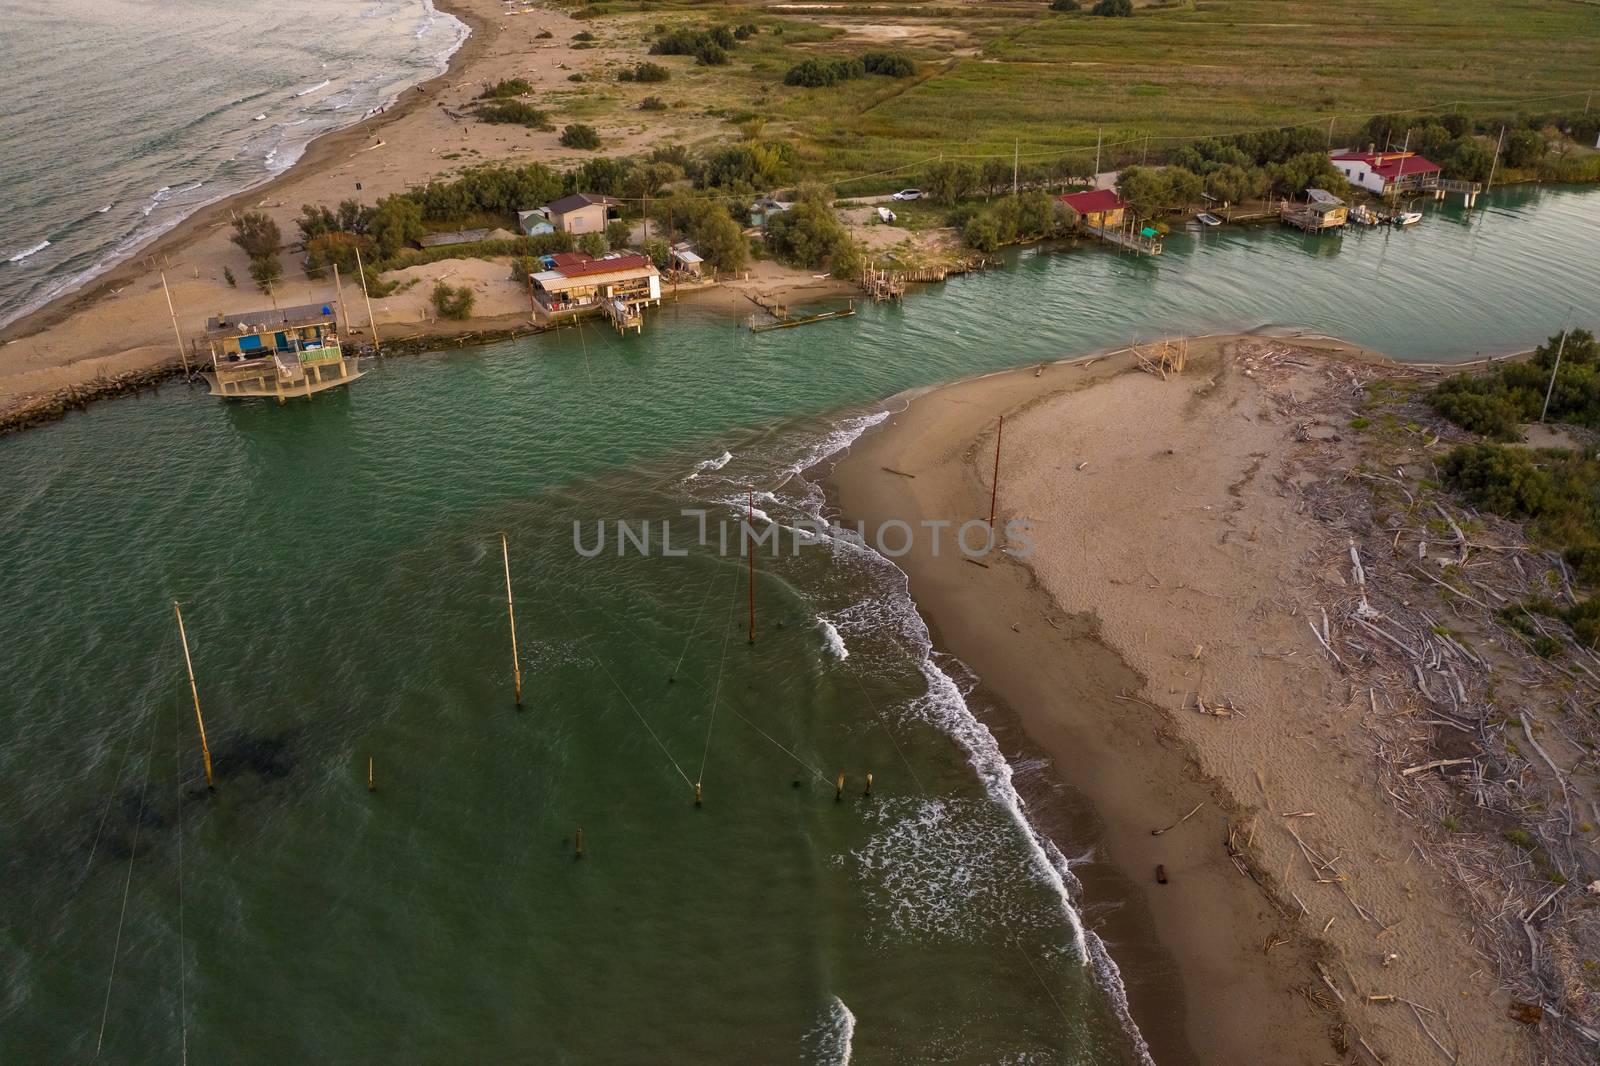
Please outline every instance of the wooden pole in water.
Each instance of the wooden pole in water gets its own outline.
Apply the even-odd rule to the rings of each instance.
[[[180,637],[184,652],[187,672],[193,700],[202,749],[207,789],[214,788],[214,782],[211,758],[198,696],[197,687],[180,607],[177,601],[174,601],[174,608],[180,630]]]
[[[991,509],[989,515],[989,525],[993,526],[996,508],[999,465],[1000,460],[1001,438],[1003,431],[1003,415],[1000,415],[997,430],[994,469],[991,490]]]
[[[373,757],[369,756],[367,780],[367,787],[369,792],[375,792],[375,783]]]
[[[520,669],[520,660],[517,647],[509,558],[508,544],[506,534],[502,532],[501,536],[505,571],[508,612],[508,617],[513,655],[515,694],[516,706],[521,707],[523,702]]]
[[[375,350],[381,353],[381,342],[375,320],[369,294],[359,248],[355,247],[355,251],[361,282],[361,287],[369,317],[369,327],[372,333]]]
[[[870,797],[872,794],[873,780],[873,776],[871,772],[868,772],[866,779],[866,784],[864,792],[864,796]]]
[[[578,826],[576,830],[575,841],[575,859],[581,859],[584,855],[584,836],[582,827]]]
[[[174,330],[176,341],[186,378],[190,372],[189,364],[170,291],[163,271],[160,275],[162,284]]]
[[[753,645],[756,639],[755,592],[755,546],[753,538],[753,490],[749,491],[747,522],[749,545],[748,567],[749,579],[748,601],[749,605],[749,643]]]
[[[835,798],[837,802],[841,801],[845,780],[845,773],[839,772],[836,782],[836,794]]]

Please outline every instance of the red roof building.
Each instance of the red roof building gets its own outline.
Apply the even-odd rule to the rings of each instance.
[[[1127,206],[1113,189],[1097,189],[1089,191],[1061,195],[1057,198],[1083,216],[1096,215],[1125,210]]]
[[[1393,182],[1401,187],[1424,187],[1430,178],[1436,180],[1442,172],[1441,167],[1422,156],[1412,152],[1369,152],[1336,154],[1331,157],[1331,162],[1352,184],[1378,195],[1385,194]]]

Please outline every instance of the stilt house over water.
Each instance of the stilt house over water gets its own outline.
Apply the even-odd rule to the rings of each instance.
[[[354,349],[347,352],[340,342],[336,301],[283,308],[219,315],[208,320],[204,339],[211,353],[212,370],[201,372],[214,395],[230,398],[271,397],[283,402],[292,396],[307,395],[344,385],[362,375]]]

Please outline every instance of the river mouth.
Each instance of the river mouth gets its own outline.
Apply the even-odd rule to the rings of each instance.
[[[217,404],[180,386],[92,407],[48,427],[0,440],[1,705],[15,709],[0,740],[0,839],[6,855],[4,1038],[18,1059],[91,1057],[103,1009],[107,1050],[133,1060],[173,1053],[185,1038],[200,1058],[468,1058],[533,1046],[596,1062],[628,1056],[637,1032],[710,1061],[767,1049],[814,1060],[909,1061],[997,1048],[1016,1061],[1115,1061],[1128,1045],[1075,946],[1073,919],[968,736],[889,573],[825,552],[758,561],[757,644],[747,643],[742,562],[698,542],[694,507],[733,522],[750,504],[789,524],[817,503],[804,471],[905,388],[1226,323],[1295,322],[1416,360],[1524,348],[1557,326],[1568,287],[1597,276],[1594,195],[1518,189],[1429,255],[1435,272],[1398,269],[1402,247],[1420,254],[1435,219],[1381,247],[1356,233],[1328,260],[1276,230],[1239,234],[1149,263],[1098,253],[1017,252],[1014,265],[842,321],[754,336],[686,304],[663,306],[638,339],[578,331],[385,363],[355,387],[299,404]],[[1474,295],[1547,230],[1586,241],[1536,306]],[[573,547],[571,522],[667,522],[689,556],[583,555]],[[171,601],[181,600],[220,774],[214,795],[204,789]],[[527,700],[515,709],[498,535],[508,533]]]

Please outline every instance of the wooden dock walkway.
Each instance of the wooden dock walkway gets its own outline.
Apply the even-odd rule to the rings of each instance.
[[[1137,253],[1158,256],[1162,254],[1163,246],[1160,236],[1148,237],[1137,231],[1124,228],[1108,228],[1092,226],[1085,224],[1083,228],[1090,234],[1117,246]]]

